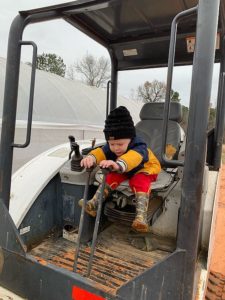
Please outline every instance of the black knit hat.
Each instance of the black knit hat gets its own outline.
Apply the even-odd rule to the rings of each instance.
[[[112,110],[105,121],[105,125],[104,132],[106,141],[107,140],[111,140],[128,138],[132,138],[136,136],[136,134],[134,124],[131,116],[129,112],[126,107],[122,106],[120,106],[113,110]]]

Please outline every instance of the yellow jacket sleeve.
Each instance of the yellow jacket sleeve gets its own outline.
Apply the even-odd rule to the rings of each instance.
[[[117,161],[120,165],[121,162],[124,166],[124,171],[127,172],[128,172],[139,165],[142,161],[143,159],[142,155],[138,153],[139,152],[133,150],[129,150],[128,152],[119,157]]]
[[[117,162],[118,162],[124,172],[128,172],[135,168],[139,166],[139,165],[142,161],[143,158],[141,154],[140,155],[137,151],[131,150],[128,151],[128,152],[118,158]],[[161,170],[161,166],[158,160],[151,150],[149,148],[148,150],[148,161],[144,163],[143,168],[142,168],[136,172],[138,173],[143,172],[143,173],[152,174],[158,174]]]
[[[99,162],[106,159],[106,157],[102,149],[101,148],[97,148],[93,150],[87,155],[91,155],[94,156],[96,160],[96,164],[97,164],[101,163]]]

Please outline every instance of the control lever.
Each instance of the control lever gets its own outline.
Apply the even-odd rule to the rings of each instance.
[[[91,272],[92,265],[95,248],[96,247],[97,237],[99,227],[100,219],[102,208],[104,193],[105,186],[106,176],[109,172],[110,171],[106,168],[101,168],[103,175],[103,177],[101,185],[100,195],[98,201],[98,206],[94,229],[92,242],[91,247],[90,255],[89,260],[87,272],[87,277],[89,277]]]
[[[91,176],[91,172],[93,171],[93,168],[87,168],[86,170],[88,174],[86,183],[84,193],[83,200],[83,204],[80,217],[79,228],[77,241],[77,245],[76,250],[74,262],[73,271],[76,272],[77,268],[78,259],[80,248],[81,237],[83,229],[84,220],[85,208],[87,201],[89,189],[89,185]]]
[[[85,167],[81,167],[80,163],[83,158],[83,157],[80,152],[79,147],[79,146],[75,141],[75,140],[74,136],[71,135],[67,138],[69,138],[71,150],[69,154],[69,160],[71,160],[71,170],[74,171],[81,172],[84,168]],[[72,155],[73,151],[75,153]]]
[[[87,269],[87,277],[89,277],[90,276],[93,260],[94,253],[96,245],[97,240],[97,236],[99,227],[100,219],[102,208],[104,193],[106,176],[110,170],[106,168],[102,168],[103,177],[101,185],[100,195],[98,201],[98,206],[93,235],[90,254],[89,261]],[[88,193],[90,178],[91,173],[94,167],[90,168],[85,169],[88,173],[88,175],[84,193],[82,210],[81,213],[79,228],[76,251],[74,265],[73,271],[76,272],[78,259],[80,248],[80,242],[83,228],[84,218],[85,208],[87,201]]]

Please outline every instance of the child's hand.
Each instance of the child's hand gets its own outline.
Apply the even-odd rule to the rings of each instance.
[[[117,163],[111,160],[102,160],[99,165],[100,165],[101,168],[111,168],[115,171],[118,171],[120,169]]]
[[[94,166],[95,162],[94,157],[93,157],[89,155],[89,156],[86,157],[81,160],[80,165],[83,167],[88,168],[92,168],[90,167]]]

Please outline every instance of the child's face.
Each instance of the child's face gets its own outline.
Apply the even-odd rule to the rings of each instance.
[[[118,157],[124,154],[127,150],[129,144],[131,140],[132,139],[119,139],[115,140],[109,140],[108,143],[111,151],[116,154],[117,158]]]

